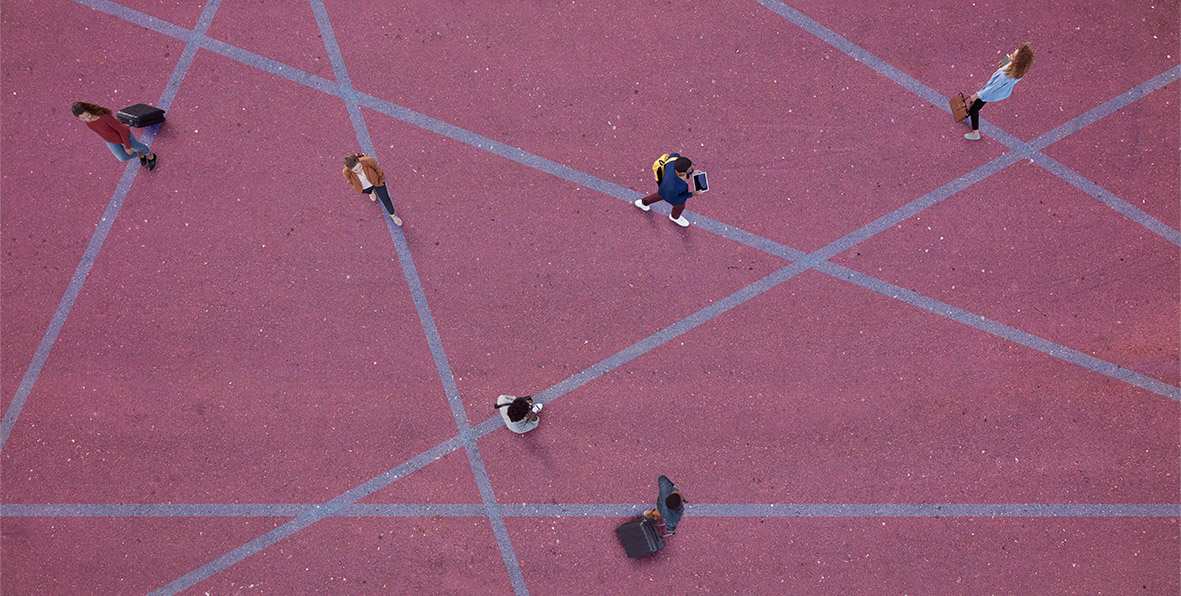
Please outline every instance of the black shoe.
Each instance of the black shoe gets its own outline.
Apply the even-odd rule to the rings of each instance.
[[[142,166],[146,166],[147,162],[147,158],[146,157],[141,155],[140,157],[139,155],[139,161],[141,165]]]
[[[153,153],[150,159],[146,159],[146,164],[149,170],[153,172],[156,167],[157,163],[157,155]]]

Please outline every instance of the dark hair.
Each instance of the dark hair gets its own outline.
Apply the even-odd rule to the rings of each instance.
[[[97,116],[108,114],[110,114],[110,110],[104,107],[90,103],[81,101],[72,103],[71,110],[72,114],[76,117],[84,113],[88,113]]]
[[[666,497],[665,502],[666,507],[673,510],[680,510],[683,505],[683,499],[679,493],[674,492]]]
[[[497,404],[494,408],[498,409],[507,406],[507,411],[510,421],[517,422],[525,418],[531,410],[532,406],[532,396],[516,397],[512,402],[505,404]]]
[[[692,162],[688,157],[679,156],[674,162],[674,168],[676,172],[682,174],[688,171],[692,166]]]
[[[359,153],[355,154],[349,154],[344,157],[344,163],[346,167],[351,169],[356,166],[359,161],[359,158],[364,154]]]

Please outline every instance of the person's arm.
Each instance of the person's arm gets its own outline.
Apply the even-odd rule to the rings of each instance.
[[[130,129],[109,114],[104,114],[102,117],[106,125],[119,136],[121,145],[130,153],[132,151]]]
[[[368,166],[374,175],[371,181],[375,186],[381,186],[385,184],[385,179],[383,170],[380,167],[377,161],[373,158],[367,156],[360,159],[365,166]]]
[[[342,171],[343,176],[348,184],[352,187],[358,192],[363,192],[357,179],[350,171],[346,166]]]

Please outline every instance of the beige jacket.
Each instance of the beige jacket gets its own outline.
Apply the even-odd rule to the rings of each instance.
[[[367,156],[362,156],[359,160],[366,178],[375,186],[383,186],[385,181],[383,172],[375,159]],[[343,167],[343,174],[346,180],[357,192],[363,192],[358,176],[348,167]]]

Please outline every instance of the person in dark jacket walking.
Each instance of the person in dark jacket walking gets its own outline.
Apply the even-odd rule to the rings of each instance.
[[[367,156],[363,153],[356,153],[345,156],[343,174],[347,182],[358,192],[368,194],[371,201],[376,202],[378,197],[396,226],[402,226],[403,222],[395,213],[394,206],[385,184],[385,178],[384,173],[374,158]]]
[[[113,154],[121,161],[126,161],[138,156],[141,165],[146,166],[150,171],[155,169],[157,162],[157,156],[149,147],[136,139],[130,128],[116,119],[108,108],[85,102],[74,102],[71,111],[73,115],[82,121],[105,141]]]
[[[1021,80],[1033,63],[1034,55],[1030,44],[1026,42],[1021,44],[1016,50],[1006,56],[1007,62],[995,71],[983,88],[968,98],[969,110],[969,124],[972,130],[964,135],[965,140],[976,141],[982,139],[979,130],[979,110],[988,103],[993,103],[1008,98],[1016,84]]]
[[[654,521],[664,536],[673,536],[684,512],[684,500],[678,488],[667,476],[661,475],[658,479],[658,486],[659,492],[656,507],[643,512],[643,517]]]
[[[669,219],[681,227],[688,227],[691,223],[682,216],[686,201],[698,193],[691,189],[694,170],[692,161],[688,158],[675,153],[670,153],[658,183],[658,191],[642,198],[635,200],[633,204],[638,208],[646,212],[650,210],[650,205],[663,200],[669,203],[672,207]]]

